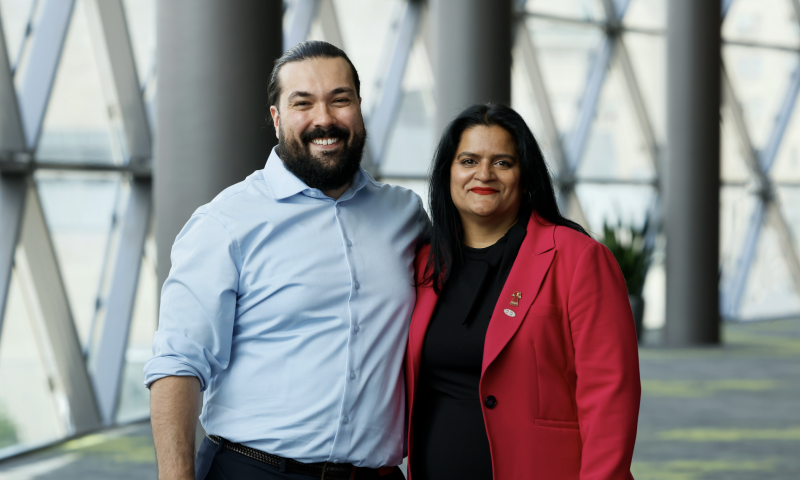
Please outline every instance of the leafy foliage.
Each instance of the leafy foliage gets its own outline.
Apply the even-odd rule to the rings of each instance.
[[[650,263],[652,252],[652,246],[645,241],[645,234],[648,228],[648,221],[639,229],[632,226],[623,226],[621,221],[615,225],[604,222],[602,243],[611,251],[618,263],[625,279],[627,288],[630,295],[641,296],[643,290],[646,274]]]

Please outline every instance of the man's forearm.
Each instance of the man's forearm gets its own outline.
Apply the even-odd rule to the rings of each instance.
[[[200,405],[200,381],[194,376],[168,376],[155,381],[151,386],[151,422],[156,451],[159,476],[159,480],[194,480],[195,431]]]

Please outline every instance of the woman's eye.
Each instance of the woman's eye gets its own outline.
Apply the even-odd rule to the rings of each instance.
[[[468,159],[464,159],[462,162],[463,165],[472,165],[477,163],[472,159],[466,158]]]

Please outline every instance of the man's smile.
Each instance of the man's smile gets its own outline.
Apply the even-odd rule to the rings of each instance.
[[[317,145],[330,145],[338,143],[340,140],[340,138],[319,138],[311,140],[311,142]]]

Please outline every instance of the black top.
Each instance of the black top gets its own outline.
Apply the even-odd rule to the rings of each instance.
[[[425,336],[421,357],[420,374],[414,411],[413,439],[414,457],[412,474],[415,480],[437,480],[451,478],[485,480],[492,480],[492,467],[489,445],[482,414],[479,386],[485,337],[493,311],[526,233],[525,226],[518,222],[495,244],[487,248],[477,249],[464,246],[464,262],[454,261],[451,274],[443,288]]]

